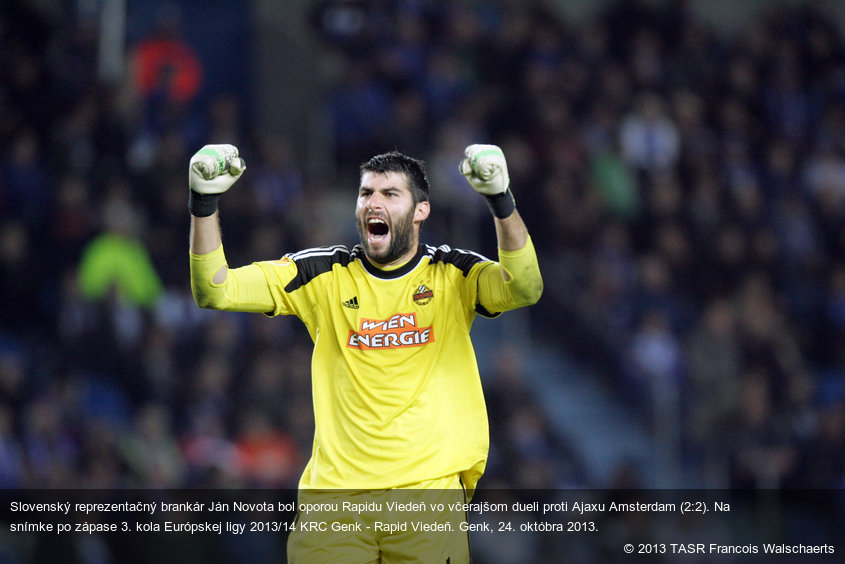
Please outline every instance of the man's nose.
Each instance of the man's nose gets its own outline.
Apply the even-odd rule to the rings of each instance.
[[[375,192],[369,196],[367,208],[375,210],[376,209],[382,209],[384,205],[384,198],[379,193]]]

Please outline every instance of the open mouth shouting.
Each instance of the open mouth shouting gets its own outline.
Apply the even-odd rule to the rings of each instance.
[[[386,216],[370,213],[357,223],[362,243],[369,259],[380,265],[386,265],[392,263],[411,251],[413,231],[413,210],[404,215],[400,215],[395,221]]]
[[[379,246],[383,244],[387,241],[390,232],[390,228],[387,222],[383,218],[371,216],[366,220],[367,234],[367,241],[370,246]]]

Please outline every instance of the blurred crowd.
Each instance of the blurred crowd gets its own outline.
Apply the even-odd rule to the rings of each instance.
[[[352,209],[358,164],[373,154],[395,148],[426,160],[433,187],[433,213],[422,237],[495,256],[495,241],[487,209],[457,171],[465,145],[489,141],[503,146],[518,207],[529,224],[546,282],[544,298],[530,313],[531,339],[582,361],[615,399],[638,414],[657,437],[677,443],[677,460],[692,483],[718,487],[845,487],[845,44],[836,22],[809,6],[768,11],[734,35],[720,35],[679,2],[660,4],[622,0],[575,26],[540,2],[318,2],[310,14],[310,31],[323,50],[339,57],[340,71],[315,109],[328,117],[336,183],[309,177],[296,155],[303,148],[283,132],[266,131],[236,93],[203,91],[203,61],[170,20],[128,46],[126,76],[108,81],[98,74],[98,34],[95,24],[70,18],[57,25],[20,6],[0,11],[0,267],[4,300],[0,330],[0,487],[293,487],[310,452],[312,421],[307,334],[295,319],[205,311],[194,306],[188,282],[186,166],[192,152],[212,139],[237,144],[248,161],[248,173],[221,203],[226,251],[232,267],[320,244],[355,243]],[[567,439],[554,429],[523,379],[528,348],[502,352],[497,371],[484,375],[491,420],[489,483],[515,487],[593,486]],[[324,222],[326,193],[336,197],[342,215]],[[638,486],[636,470],[620,467],[618,486]]]
[[[843,246],[845,242],[845,54],[838,22],[814,6],[773,7],[728,37],[699,19],[687,3],[623,0],[576,24],[562,19],[548,3],[458,3],[445,9],[431,2],[359,3],[357,18],[331,18],[328,14],[353,10],[348,3],[323,3],[316,21],[361,21],[362,25],[323,29],[326,42],[346,51],[347,72],[329,103],[339,164],[349,168],[376,147],[391,146],[426,156],[434,186],[435,235],[453,242],[487,250],[491,245],[487,216],[456,171],[454,155],[476,140],[485,138],[503,146],[520,211],[527,219],[547,282],[543,302],[531,311],[535,337],[594,367],[608,392],[639,414],[685,476],[682,483],[718,487],[845,486],[845,380],[843,376]],[[543,423],[493,410],[494,443],[510,448]],[[546,483],[560,484],[579,477],[564,465],[554,464]],[[636,485],[644,482],[624,464],[618,468],[619,484]],[[528,455],[543,461],[542,447]]]

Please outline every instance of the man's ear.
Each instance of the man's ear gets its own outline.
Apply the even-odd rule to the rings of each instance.
[[[414,222],[420,223],[427,219],[430,213],[430,205],[428,201],[421,201],[416,204],[414,218]]]

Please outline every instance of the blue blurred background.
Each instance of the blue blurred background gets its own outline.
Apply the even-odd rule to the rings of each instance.
[[[482,487],[533,488],[843,488],[845,481],[845,7],[835,2],[579,1],[275,1],[7,1],[0,12],[0,236],[0,488],[294,487],[310,450],[312,428],[308,336],[296,319],[203,311],[193,304],[188,281],[186,168],[190,155],[205,143],[234,143],[248,162],[248,172],[220,204],[227,255],[232,267],[316,245],[356,242],[353,213],[358,164],[375,153],[398,148],[429,163],[433,211],[422,238],[496,256],[489,212],[456,170],[465,145],[477,142],[501,144],[508,159],[513,191],[539,253],[547,289],[539,305],[474,327],[490,413],[492,452]]]

